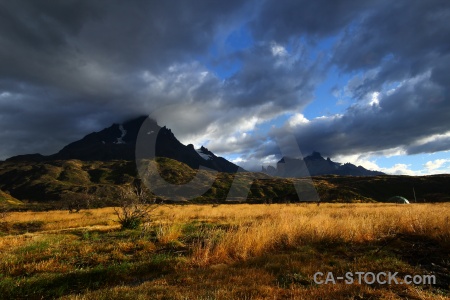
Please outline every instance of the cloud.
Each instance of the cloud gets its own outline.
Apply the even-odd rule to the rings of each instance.
[[[301,110],[313,99],[313,90],[320,76],[319,63],[307,60],[309,54],[303,44],[292,45],[289,50],[271,41],[261,42],[247,49],[220,52],[211,58],[211,47],[224,42],[224,38],[243,24],[241,19],[249,9],[248,3],[233,1],[211,5],[209,1],[197,1],[190,3],[178,1],[169,5],[161,2],[134,1],[130,2],[112,1],[105,5],[88,1],[51,4],[39,4],[32,1],[17,1],[0,6],[0,14],[4,16],[0,29],[0,93],[0,126],[9,128],[8,132],[1,132],[0,138],[10,141],[11,146],[1,148],[0,158],[22,153],[37,152],[48,154],[89,132],[146,112],[151,113],[169,105],[175,105],[176,109],[159,117],[160,123],[170,126],[182,140],[217,140],[252,130],[258,125],[288,111]],[[204,60],[233,59],[240,61],[240,71],[224,80],[210,69]],[[211,146],[219,152],[228,153],[227,148],[212,142]]]
[[[394,4],[388,1],[366,2],[364,6],[354,7],[344,13],[338,13],[325,24],[316,24],[314,20],[307,21],[288,17],[297,4],[291,3],[278,7],[270,6],[264,13],[273,17],[278,28],[266,33],[271,37],[286,40],[303,31],[308,35],[318,37],[337,33],[341,37],[333,47],[330,63],[343,73],[356,74],[340,92],[334,87],[334,93],[350,96],[356,102],[352,104],[341,114],[313,118],[305,122],[296,122],[297,114],[288,121],[283,128],[272,130],[271,135],[272,140],[279,139],[287,130],[293,132],[304,155],[316,150],[327,156],[357,155],[382,151],[390,149],[400,149],[407,154],[426,153],[449,150],[450,144],[445,134],[450,128],[450,100],[449,96],[450,74],[444,71],[450,69],[450,43],[445,37],[450,35],[450,27],[447,21],[450,14],[450,7],[441,1],[431,1],[412,4],[406,1],[398,1]],[[394,169],[388,171],[395,173],[413,174],[404,166],[399,165]],[[327,9],[332,6],[321,5],[317,10],[319,15],[327,16]],[[307,6],[299,2],[298,10],[308,11]],[[340,0],[338,8],[347,8],[348,3]],[[336,28],[345,29],[339,33]]]
[[[442,167],[446,166],[447,172],[449,168],[450,169],[448,165],[447,165],[450,161],[450,159],[437,159],[433,161],[429,161],[424,165],[428,172],[435,172],[444,171]]]
[[[380,167],[373,157],[386,157],[406,154],[405,152],[401,152],[397,149],[392,149],[388,151],[376,152],[371,152],[362,154],[342,155],[334,157],[334,161],[342,163],[351,163],[357,166],[362,166],[367,169],[370,170],[380,171],[390,175],[398,175],[421,176],[446,173],[450,172],[450,159],[437,159],[428,161],[423,165],[423,170],[413,170],[411,164],[397,163],[389,167]]]
[[[190,4],[182,1],[168,5],[161,2],[133,1],[128,2],[114,1],[103,3],[88,1],[68,1],[61,3],[38,3],[34,1],[16,1],[0,5],[0,95],[0,126],[7,129],[0,132],[0,138],[10,142],[0,149],[0,159],[13,155],[32,152],[53,153],[67,143],[90,132],[159,107],[161,103],[168,104],[176,97],[183,97],[191,86],[169,83],[178,71],[190,76],[186,66],[195,65],[194,57],[205,54],[221,28],[232,21],[234,12],[240,9],[240,1],[229,1],[211,6],[208,1],[196,1]],[[157,88],[158,81],[152,85],[143,75],[149,71],[160,82],[166,85],[166,90]],[[176,86],[178,94],[167,93],[169,88],[172,92]]]
[[[370,152],[401,147],[408,153],[427,152],[432,152],[436,150],[450,150],[450,144],[446,142],[449,136],[442,136],[450,127],[450,100],[447,94],[447,87],[442,87],[430,81],[430,74],[428,73],[406,81],[394,91],[377,93],[377,104],[373,103],[373,98],[369,101],[364,103],[358,102],[347,109],[343,114],[321,117],[312,119],[307,123],[299,123],[287,122],[285,127],[295,132],[299,144],[303,152],[307,153],[315,150],[319,150],[329,156]],[[280,134],[276,130],[272,133],[275,136]],[[426,143],[421,142],[424,138],[428,138]]]
[[[426,176],[425,175],[441,174],[450,172],[450,159],[439,159],[428,161],[423,165],[423,169],[417,170],[417,167],[413,168],[411,164],[399,163],[395,163],[389,167],[381,167],[373,157],[389,157],[401,155],[405,158],[406,152],[402,151],[399,149],[391,149],[378,152],[369,152],[361,154],[343,155],[334,156],[333,161],[344,163],[351,163],[357,166],[362,166],[369,170],[380,171],[390,175]]]
[[[336,47],[333,61],[347,71],[372,69],[381,66],[382,70],[378,78],[383,81],[393,81],[401,79],[406,76],[410,77],[415,76],[427,70],[430,59],[448,54],[450,43],[446,37],[450,33],[450,29],[446,21],[450,15],[450,8],[443,0],[421,2],[397,1],[393,3],[389,1],[380,1],[378,7],[368,12],[366,17],[357,22],[352,29],[347,30]]]
[[[97,2],[87,1],[42,2],[20,0],[0,4],[0,138],[5,141],[0,150],[0,160],[12,155],[34,152],[49,154],[90,132],[144,113],[155,114],[161,125],[168,125],[183,142],[206,145],[220,155],[237,155],[250,166],[281,154],[278,145],[289,145],[287,132],[294,134],[304,156],[315,150],[327,156],[357,155],[399,149],[407,154],[426,153],[450,150],[448,133],[450,129],[450,39],[450,6],[444,1],[365,1],[357,4],[353,1],[227,1],[213,4],[206,0],[190,2],[176,0],[169,3],[142,0]],[[344,86],[334,85],[332,94],[344,96],[346,109],[339,114],[306,118],[304,110],[309,104],[323,100],[316,98],[315,90],[332,69],[350,79]],[[233,45],[229,38],[238,32],[247,32],[245,47]],[[288,119],[281,128],[271,128],[267,134],[259,130],[280,117]],[[220,68],[234,70],[224,76]]]
[[[362,72],[362,77],[359,73],[354,79],[360,78],[357,82],[353,81],[349,87],[352,94],[355,98],[360,99],[373,92],[378,92],[391,86],[429,72],[433,73],[429,80],[441,87],[447,87],[450,80],[447,70],[450,65],[450,43],[446,37],[450,34],[450,27],[447,21],[450,16],[450,8],[445,2],[438,0],[433,1],[419,2],[397,1],[393,3],[389,1],[380,1],[378,9],[368,11],[366,17],[357,22],[342,35],[340,41],[335,45],[331,62],[344,72]]]
[[[433,153],[441,151],[445,151],[448,150],[450,143],[450,132],[447,132],[443,134],[438,134],[432,135],[423,139],[418,140],[413,144],[407,147],[408,154],[429,153]]]
[[[294,127],[301,124],[307,124],[310,122],[303,114],[299,113],[295,114],[288,120],[288,123],[290,127]]]
[[[370,158],[377,154],[373,153],[367,153],[363,154],[358,154],[337,156],[335,159],[336,161],[344,163],[348,162],[353,164],[357,166],[362,166],[368,170],[379,171],[383,172],[390,175],[407,175],[412,176],[429,175],[429,173],[421,171],[412,170],[410,164],[406,164],[398,163],[390,167],[381,167],[377,164],[376,160]],[[394,153],[394,151],[391,152]]]
[[[322,0],[315,1],[299,0],[288,0],[281,3],[278,1],[265,1],[260,10],[259,18],[252,20],[251,25],[255,35],[258,40],[274,39],[278,42],[285,42],[293,38],[304,35],[311,39],[337,34],[340,30],[353,22],[363,16],[365,11],[377,5],[377,1],[372,1],[356,2],[349,0],[334,1]]]
[[[423,153],[449,150],[448,136],[441,136],[450,129],[450,103],[449,92],[450,74],[444,71],[450,69],[450,44],[446,36],[450,35],[450,27],[447,21],[450,16],[450,7],[441,1],[433,1],[412,3],[398,0],[395,4],[388,2],[380,2],[375,9],[364,11],[366,18],[355,18],[352,26],[348,27],[338,43],[334,47],[331,62],[343,72],[357,73],[343,89],[357,102],[349,107],[342,115],[312,119],[309,124],[285,125],[297,132],[298,141],[304,148],[306,152],[316,149],[330,155],[354,154],[400,147],[410,154]],[[432,137],[425,143],[419,141]]]
[[[409,168],[410,166],[411,165],[403,164],[396,164],[392,167],[388,168],[381,168],[381,171],[391,175],[407,175],[412,176],[425,175],[420,172],[414,171]]]

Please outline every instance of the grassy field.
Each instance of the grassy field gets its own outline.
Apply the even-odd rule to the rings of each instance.
[[[159,206],[154,212],[153,219],[137,230],[121,230],[112,208],[92,209],[70,214],[66,211],[32,212],[14,212],[3,215],[0,221],[0,299],[40,299],[44,298],[83,299],[448,299],[450,280],[450,203],[402,205],[390,204],[328,204],[214,205]],[[398,272],[399,282],[406,275],[436,275],[436,285],[376,284],[345,284],[343,280],[333,284],[315,284],[313,276],[318,271],[323,273],[332,272],[336,276],[342,276],[347,272]]]

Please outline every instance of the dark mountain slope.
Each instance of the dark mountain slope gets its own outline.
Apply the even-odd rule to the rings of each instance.
[[[271,169],[271,175],[274,175],[282,177],[303,177],[307,176],[330,175],[366,176],[386,175],[384,173],[377,171],[371,171],[366,169],[361,166],[356,166],[350,163],[342,164],[334,162],[329,158],[325,159],[318,152],[314,152],[309,156],[307,156],[303,159],[284,157],[278,162],[276,170]]]
[[[75,159],[85,161],[103,161],[120,160],[135,161],[136,143],[140,129],[147,117],[140,117],[121,124],[114,124],[98,132],[91,133],[79,140],[69,144],[57,153],[49,156],[45,156],[38,154],[23,155],[17,156],[7,159],[7,161],[12,162],[28,161],[37,162]],[[147,157],[151,159],[155,156],[170,158],[186,164],[192,168],[197,169],[201,166],[221,172],[228,172],[233,173],[237,171],[238,166],[221,157],[218,157],[207,149],[203,147],[197,150],[190,144],[186,146],[180,142],[174,135],[171,130],[165,127],[160,127],[155,121],[149,120],[146,124],[146,128],[147,134],[158,134],[156,140],[156,149],[152,156]]]
[[[40,203],[54,203],[56,207],[65,205],[69,195],[79,195],[81,199],[87,194],[91,196],[91,206],[96,207],[108,205],[116,205],[121,188],[138,180],[135,163],[131,161],[100,161],[56,160],[43,162],[0,162],[0,199],[7,198],[9,204],[13,204],[19,200],[25,203],[31,202]],[[313,181],[321,202],[372,202],[379,201],[383,202],[394,196],[402,196],[414,203],[414,191],[418,202],[437,202],[450,201],[450,175],[441,175],[414,177],[408,176],[342,176],[331,175],[312,177]],[[227,196],[235,175],[230,173],[216,173],[207,171],[195,170],[185,164],[172,159],[164,158],[158,158],[158,171],[165,180],[173,184],[184,184],[190,182],[198,172],[203,172],[208,176],[216,179],[210,188],[201,196],[191,201],[202,203],[223,203],[227,200]],[[298,196],[293,185],[293,181],[301,181],[306,179],[272,177],[259,173],[244,172],[240,174],[253,182],[247,197],[232,200],[252,203],[285,202],[307,201],[304,195]]]

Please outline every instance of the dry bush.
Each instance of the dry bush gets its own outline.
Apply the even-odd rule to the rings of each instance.
[[[0,207],[0,222],[4,222],[9,215],[10,213],[8,209],[6,208]]]
[[[142,223],[150,221],[153,212],[158,206],[154,197],[152,197],[146,188],[139,184],[136,184],[122,189],[119,196],[120,206],[119,208],[114,208],[114,212],[117,217],[122,229],[135,229],[141,226]]]
[[[10,213],[7,208],[1,207],[0,208],[0,231],[5,231],[5,232],[9,231],[10,227],[10,225],[6,220],[10,214]]]
[[[64,201],[67,206],[69,213],[77,213],[82,209],[89,209],[91,205],[91,203],[94,197],[86,192],[82,193],[76,193],[70,192],[66,194],[65,194],[63,198]]]

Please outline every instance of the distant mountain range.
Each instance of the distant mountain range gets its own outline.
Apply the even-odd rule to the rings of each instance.
[[[118,160],[135,161],[136,143],[139,131],[147,117],[143,116],[121,124],[114,124],[98,132],[94,132],[87,135],[80,140],[70,143],[57,153],[52,155],[46,156],[39,154],[33,154],[14,156],[5,161],[12,162],[19,162],[24,161],[39,162],[76,159],[84,161],[107,161]],[[192,144],[186,145],[182,144],[174,135],[171,130],[165,127],[161,127],[154,121],[150,120],[146,124],[146,129],[150,135],[157,132],[155,156],[170,158],[186,164],[193,169],[197,169],[201,166],[221,172],[235,173],[239,167],[225,159],[216,155],[203,146],[199,149],[195,149]]]
[[[156,152],[159,173],[168,182],[177,185],[181,185],[192,180],[199,171],[194,170],[202,166],[218,171],[219,173],[200,171],[206,177],[216,179],[210,189],[201,196],[191,201],[201,203],[218,203],[226,201],[229,190],[235,179],[233,172],[238,171],[238,166],[216,155],[204,147],[196,149],[191,145],[184,145],[178,141],[170,129],[158,126],[156,122],[141,117],[121,124],[114,124],[100,131],[89,134],[83,138],[66,146],[57,153],[47,156],[36,154],[16,156],[4,161],[0,161],[0,206],[11,206],[20,209],[46,209],[46,207],[63,207],[73,198],[84,199],[88,194],[92,199],[91,207],[116,206],[122,187],[140,180],[134,160],[138,135],[143,133],[149,136],[156,135]],[[305,201],[305,195],[298,195],[292,182],[302,182],[303,178],[280,178],[284,177],[302,177],[311,175],[321,201],[326,202],[362,202],[385,201],[396,195],[412,197],[413,186],[419,202],[436,201],[449,201],[449,175],[420,177],[398,176],[376,176],[384,173],[367,170],[360,166],[336,163],[329,158],[325,159],[317,151],[302,159],[284,157],[278,162],[276,167],[263,168],[263,172],[253,173],[245,172],[240,175],[253,182],[246,201],[250,203],[292,202]],[[359,179],[353,176],[366,176]],[[353,175],[351,176],[332,176],[337,175]]]
[[[319,152],[314,152],[309,156],[307,156],[303,159],[284,157],[278,162],[276,168],[271,166],[266,168],[262,167],[262,172],[273,176],[286,177],[301,177],[325,175],[339,175],[362,176],[369,176],[386,175],[382,172],[368,170],[361,166],[356,166],[350,163],[343,164],[334,162],[329,158],[323,158]]]
[[[98,132],[91,133],[79,140],[71,143],[64,147],[57,153],[46,156],[39,154],[33,154],[14,156],[5,161],[10,162],[40,162],[77,159],[83,161],[107,161],[118,160],[135,161],[137,137],[145,121],[145,130],[148,135],[157,133],[155,150],[152,155],[159,157],[165,157],[184,163],[195,170],[201,166],[221,172],[234,173],[238,171],[238,166],[222,157],[218,157],[204,146],[196,150],[192,144],[186,145],[182,144],[174,135],[171,130],[165,127],[161,127],[153,120],[146,121],[147,117],[142,116],[120,124],[114,124]],[[360,166],[356,166],[350,163],[342,164],[331,161],[330,158],[325,159],[317,151],[303,159],[284,157],[278,162],[276,167],[263,168],[262,172],[273,176],[284,177],[299,177],[323,175],[339,175],[368,176],[385,175],[381,172],[368,170]]]

